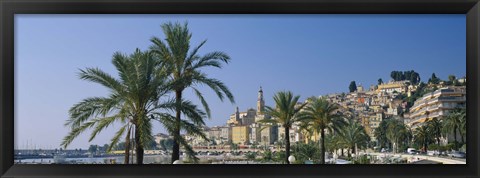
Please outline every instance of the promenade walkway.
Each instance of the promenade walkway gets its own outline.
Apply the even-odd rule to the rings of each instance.
[[[424,160],[429,160],[443,163],[444,164],[466,164],[466,160],[460,159],[451,158],[443,157],[432,156],[424,155],[416,155],[406,154],[402,154],[396,153],[398,154],[386,153],[369,153],[367,154],[379,156],[383,156],[387,155],[388,156],[393,156],[397,157],[406,158],[409,160],[419,160],[417,159]]]

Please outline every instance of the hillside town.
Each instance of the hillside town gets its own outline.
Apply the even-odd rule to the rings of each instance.
[[[398,81],[392,80],[386,83],[381,82],[377,85],[372,85],[367,89],[360,85],[356,86],[354,91],[347,93],[342,93],[330,94],[318,97],[324,97],[330,102],[338,104],[340,106],[337,112],[349,116],[358,120],[364,128],[370,139],[371,147],[380,145],[375,135],[375,131],[383,120],[391,118],[400,120],[412,130],[424,125],[428,121],[434,118],[441,119],[454,109],[466,107],[466,79],[463,78],[450,81],[440,81],[436,82],[412,84],[410,80],[404,80]],[[198,136],[186,135],[184,136],[192,145],[194,149],[201,150],[222,150],[235,148],[236,149],[269,148],[273,149],[284,144],[285,130],[279,125],[266,124],[258,121],[272,119],[269,115],[264,112],[266,103],[263,95],[264,91],[260,86],[256,103],[256,108],[249,108],[242,111],[237,106],[224,125],[218,126],[206,127],[202,128],[209,139],[208,141]],[[295,123],[291,129],[289,134],[291,143],[305,143],[318,141],[319,137],[318,133],[308,134],[305,130],[301,128],[300,123]],[[450,137],[441,137],[441,145],[446,145],[454,139],[451,134]],[[413,104],[408,104],[408,100],[415,94],[425,93],[414,100]],[[158,134],[157,140],[169,138],[164,134]],[[297,103],[297,105],[301,105],[309,100]]]

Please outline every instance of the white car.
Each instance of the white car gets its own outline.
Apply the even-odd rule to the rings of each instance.
[[[412,148],[407,148],[407,153],[410,154],[417,154],[418,152],[417,153],[416,149]]]

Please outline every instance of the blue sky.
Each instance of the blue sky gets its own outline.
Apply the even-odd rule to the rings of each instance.
[[[310,96],[347,92],[349,83],[353,80],[367,88],[381,78],[388,82],[391,70],[414,70],[420,73],[422,81],[426,81],[434,71],[439,78],[446,79],[451,73],[459,77],[466,75],[466,33],[464,15],[15,15],[15,143],[20,149],[27,144],[45,148],[58,147],[63,137],[69,130],[63,125],[68,116],[67,110],[74,104],[85,98],[95,96],[106,96],[108,91],[101,86],[77,79],[78,70],[88,67],[98,67],[115,76],[116,72],[111,62],[111,57],[114,52],[131,53],[137,48],[145,50],[151,45],[149,39],[154,36],[164,38],[160,25],[166,22],[188,22],[193,35],[191,44],[195,45],[205,39],[209,40],[199,53],[203,54],[213,51],[222,51],[231,55],[232,61],[222,69],[209,69],[204,71],[211,77],[222,80],[230,89],[235,97],[237,103],[221,102],[211,90],[200,86],[212,110],[212,118],[206,121],[209,126],[224,124],[237,105],[241,111],[255,107],[258,88],[263,87],[267,105],[273,105],[272,95],[277,91],[289,90],[301,96],[302,100]],[[71,144],[70,148],[87,148],[89,144],[103,144],[108,142],[115,131],[115,125],[100,133],[92,143],[87,143],[88,131]],[[185,91],[185,97],[199,104],[192,91]],[[155,124],[154,132],[164,132],[160,124]]]

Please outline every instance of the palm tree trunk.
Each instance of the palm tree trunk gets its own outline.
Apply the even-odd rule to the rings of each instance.
[[[181,105],[182,97],[182,92],[181,90],[177,90],[175,91],[176,97],[176,116],[175,120],[176,124],[174,129],[174,133],[173,137],[174,141],[173,144],[172,157],[171,161],[172,163],[180,158],[180,144],[179,142],[180,138],[180,134],[181,108],[180,103]]]
[[[290,157],[290,146],[289,131],[289,127],[287,126],[283,127],[285,128],[285,134],[286,146],[285,144],[286,151],[286,155],[285,160],[286,164],[290,164],[289,160],[288,159],[289,155]]]
[[[130,153],[131,159],[130,157],[131,164],[134,164],[134,154],[135,156],[134,152],[135,148],[134,149],[135,141],[133,130],[134,128],[131,127],[130,134],[131,135],[130,140],[130,145],[131,155]]]
[[[442,136],[438,135],[436,137],[437,143],[438,149],[440,145],[440,137]]]
[[[320,150],[321,148],[320,163],[321,164],[325,164],[325,142],[324,135],[325,137],[324,129],[321,129],[321,138],[320,138],[321,140],[320,141],[321,145]]]
[[[428,146],[426,138],[424,140],[424,152],[427,152],[428,148]]]
[[[126,136],[125,143],[125,159],[124,164],[129,164],[130,152],[130,127],[128,127],[128,132]]]
[[[135,131],[135,140],[136,146],[135,144],[136,148],[136,158],[137,164],[143,164],[143,160],[144,150],[142,142],[141,144],[139,129],[136,125],[135,128],[136,126]]]
[[[462,143],[465,143],[464,137],[461,130],[459,130],[460,135]]]
[[[453,132],[454,130],[454,142],[455,140],[454,146],[455,144],[455,149],[458,150],[457,139],[457,128],[455,125]]]

